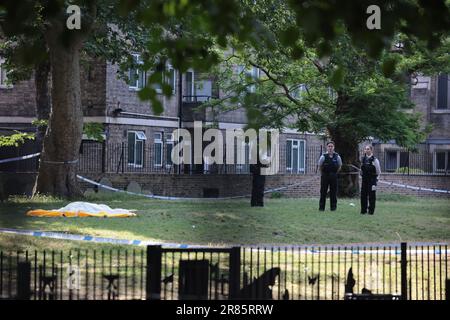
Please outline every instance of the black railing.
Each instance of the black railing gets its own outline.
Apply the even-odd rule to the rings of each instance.
[[[38,300],[70,300],[141,299],[145,298],[145,269],[146,263],[144,250],[119,251],[115,250],[105,251],[101,250],[95,251],[82,250],[64,251],[44,251],[38,252],[0,252],[0,299],[8,299],[12,298]]]
[[[226,164],[227,150],[226,146],[223,147],[223,164],[207,164],[205,158],[202,164],[186,164],[176,165],[172,163],[170,151],[175,147],[172,141],[161,143],[154,143],[147,140],[142,145],[142,150],[124,143],[101,143],[84,140],[80,148],[78,167],[78,173],[132,173],[155,174],[250,174],[250,151],[242,149],[241,163],[234,164]],[[380,162],[382,174],[409,175],[450,175],[450,169],[446,164],[441,168],[441,163],[436,163],[436,155],[423,151],[417,152],[400,151],[396,153],[387,151],[376,154]],[[294,175],[303,174],[315,174],[318,170],[318,160],[324,151],[323,147],[315,145],[293,150],[285,145],[279,145],[279,155],[278,174]],[[6,163],[0,163],[0,172],[37,172],[39,163],[39,157]],[[10,148],[6,152],[1,154],[0,159],[6,159],[38,152],[28,145],[26,148]],[[235,151],[235,163],[238,159]]]
[[[207,102],[211,99],[213,99],[218,98],[210,95],[209,95],[183,95],[183,103],[187,102],[188,103],[198,103]]]
[[[107,251],[89,250],[22,252],[0,252],[0,299],[68,300],[161,299],[269,299],[312,300],[373,299],[445,300],[449,293],[448,245],[404,245],[354,246],[247,247],[174,249],[151,246],[145,250],[111,250]]]

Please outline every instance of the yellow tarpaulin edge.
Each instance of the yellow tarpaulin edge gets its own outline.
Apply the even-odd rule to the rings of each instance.
[[[105,211],[94,213],[87,212],[81,211],[57,211],[37,209],[38,210],[31,210],[27,212],[26,216],[43,217],[99,217],[118,218],[122,218],[133,217],[137,214],[128,212],[118,213],[110,213]]]

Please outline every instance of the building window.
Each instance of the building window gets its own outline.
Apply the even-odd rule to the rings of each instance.
[[[291,139],[287,139],[286,146],[286,171],[293,173],[305,173],[305,141],[303,140]]]
[[[144,132],[140,131],[128,131],[128,165],[133,166],[140,167],[144,166],[143,165],[144,141],[147,139]]]
[[[172,156],[171,156],[174,145],[174,143],[173,134],[168,134],[166,140],[166,166],[169,167],[173,165]]]
[[[388,172],[394,172],[398,169],[401,168],[405,168],[409,167],[409,152],[396,150],[390,150],[385,152],[385,171]]]
[[[255,83],[260,77],[260,69],[256,67],[252,67],[251,69],[246,72],[247,77],[250,77]],[[251,84],[248,89],[249,92],[254,93],[256,92],[256,84]]]
[[[172,93],[173,95],[176,91],[176,73],[174,68],[170,65],[168,65],[168,69],[167,70],[168,74],[168,78],[166,79],[167,83],[171,86],[172,89]]]
[[[154,134],[154,165],[155,167],[159,167],[162,166],[163,158],[163,133],[161,132],[157,132],[155,133]]]
[[[247,88],[247,92],[251,92],[252,93],[256,92],[256,83],[257,81],[260,77],[260,73],[261,73],[259,68],[253,66],[249,68],[246,68],[246,67],[242,65],[238,65],[237,68],[237,73],[240,77],[245,76],[246,80],[246,81],[242,83],[244,84],[248,81],[251,81],[250,82]]]
[[[389,172],[394,171],[397,169],[397,152],[395,151],[386,151],[385,158],[385,171]]]
[[[162,74],[164,82],[170,85],[172,89],[172,94],[174,94],[176,90],[176,73],[174,68],[169,64],[167,65],[166,66],[166,70],[164,74]],[[162,93],[162,88],[160,83],[156,83],[152,85],[155,89],[157,93]]]
[[[302,100],[304,95],[307,91],[307,89],[306,84],[301,84],[294,87],[291,92],[293,97],[299,100]]]
[[[448,172],[450,169],[450,151],[436,151],[435,154],[435,172]]]
[[[146,74],[145,70],[142,70],[143,61],[142,60],[140,55],[138,54],[133,54],[133,66],[129,71],[129,88],[134,90],[138,90],[144,88],[146,84]]]
[[[186,88],[185,93],[186,93],[185,97],[185,101],[190,102],[194,102],[195,100],[195,87],[194,72],[191,70],[186,72],[185,76]]]
[[[335,101],[337,98],[337,93],[332,87],[328,87],[327,89],[327,93],[329,97],[332,101]]]
[[[8,78],[7,77],[7,71],[4,66],[4,64],[5,60],[2,58],[0,58],[0,88],[12,88],[12,85],[7,83]]]
[[[450,75],[447,74],[443,75],[439,75],[437,81],[437,104],[436,108],[439,109],[450,109],[450,81],[449,76]]]

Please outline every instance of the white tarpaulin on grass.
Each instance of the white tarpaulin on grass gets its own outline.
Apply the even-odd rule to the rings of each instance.
[[[127,209],[117,208],[113,209],[108,206],[104,204],[97,204],[86,202],[72,202],[62,208],[54,210],[47,210],[39,209],[28,211],[27,214],[29,216],[46,217],[97,217],[120,218],[131,217],[136,216],[136,214]]]

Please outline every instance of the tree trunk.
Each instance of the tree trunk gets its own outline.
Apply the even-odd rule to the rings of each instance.
[[[338,175],[338,197],[356,197],[359,193],[359,171],[354,167],[358,167],[358,143],[348,141],[338,133],[331,137],[336,145],[336,151],[341,157],[343,164],[341,170]]]
[[[48,84],[50,69],[50,65],[49,61],[43,61],[36,66],[35,71],[35,75],[34,79],[36,90],[36,115],[38,120],[48,120],[50,115],[50,111],[51,107],[50,102],[49,88]],[[46,130],[47,126],[38,126],[36,132],[36,142],[38,146],[38,150],[41,151],[42,149],[42,145]]]
[[[61,41],[65,26],[63,20],[53,22],[45,34],[50,56],[52,83],[52,89],[51,93],[52,105],[48,128],[44,140],[38,175],[33,194],[49,194],[57,196],[70,198],[82,196],[81,190],[77,182],[76,173],[78,163],[79,151],[82,136],[83,118],[81,103],[79,55],[82,41],[79,37],[66,38],[65,41]]]
[[[338,197],[356,197],[359,193],[359,172],[355,167],[359,167],[358,139],[352,135],[352,128],[348,126],[341,127],[338,122],[336,126],[328,129],[332,140],[335,142],[335,150],[341,157],[343,164],[340,172],[338,175]],[[336,119],[341,118],[345,114],[348,107],[346,95],[338,94],[337,105],[335,113]]]
[[[264,205],[264,198],[265,180],[265,176],[261,174],[261,164],[252,164],[250,165],[252,176],[252,183],[251,202],[251,206],[253,207],[258,206],[263,207]]]

